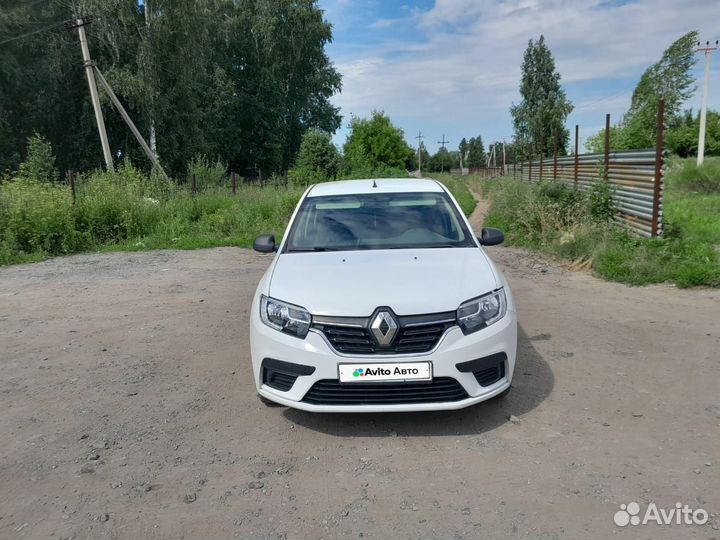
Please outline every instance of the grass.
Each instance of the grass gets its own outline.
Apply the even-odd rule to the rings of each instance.
[[[678,191],[700,193],[712,193],[716,194],[720,193],[720,157],[705,158],[703,166],[698,167],[694,158],[688,159],[678,159],[670,160],[670,172],[668,180],[670,187],[673,191]]]
[[[469,183],[491,197],[492,205],[486,223],[504,230],[509,244],[535,249],[568,261],[587,261],[597,275],[606,279],[634,285],[669,282],[681,287],[703,286],[720,287],[720,158],[712,158],[699,170],[688,160],[672,160],[667,177],[664,203],[665,235],[655,239],[638,238],[609,221],[604,211],[593,210],[593,206],[602,206],[601,194],[571,196],[568,188],[551,188],[544,184],[527,184],[507,178],[490,180],[471,179]]]
[[[234,198],[228,189],[216,188],[193,195],[185,188],[159,178],[151,179],[127,165],[114,174],[100,172],[84,177],[78,184],[77,202],[73,204],[70,189],[65,185],[27,180],[8,180],[0,186],[0,265],[37,261],[47,257],[87,251],[132,251],[169,248],[190,249],[219,246],[250,247],[256,236],[265,233],[281,234],[304,188],[273,185],[241,185]]]
[[[305,188],[276,182],[265,185],[239,184],[237,196],[232,196],[228,187],[212,187],[194,195],[186,188],[160,178],[150,178],[126,163],[115,173],[96,172],[82,177],[78,183],[75,204],[69,187],[55,182],[14,179],[0,184],[0,265],[34,262],[48,257],[90,251],[140,251],[154,249],[193,249],[223,246],[251,247],[254,239],[261,234],[275,234],[278,238],[283,234],[289,219]],[[464,181],[447,177],[445,181],[467,215],[475,208],[475,201]]]
[[[468,183],[461,177],[455,177],[449,174],[431,175],[432,178],[436,178],[447,187],[460,206],[464,214],[468,216],[474,211],[477,203],[472,193],[469,188]]]
[[[75,204],[68,186],[53,182],[24,179],[6,180],[0,187],[0,265],[38,261],[51,256],[90,251],[136,251],[154,249],[192,249],[222,246],[250,247],[256,235],[271,233],[281,236],[304,188],[276,183],[264,185],[240,184],[236,197],[224,186],[211,187],[195,195],[174,182],[148,177],[127,164],[114,173],[95,172],[79,179]],[[670,281],[680,286],[720,286],[720,158],[710,158],[700,170],[689,160],[672,160],[665,190],[665,236],[657,239],[636,238],[608,220],[608,192],[578,193],[557,183],[529,184],[506,178],[488,180],[472,177],[436,176],[453,194],[466,215],[470,215],[477,205],[471,190],[480,190],[493,201],[485,224],[503,229],[508,243],[538,250],[565,260],[591,264],[594,272],[603,278],[635,285]]]

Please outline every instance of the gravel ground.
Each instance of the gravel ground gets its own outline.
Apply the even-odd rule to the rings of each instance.
[[[678,290],[666,286],[630,288],[569,271],[521,250],[499,247],[489,250],[513,285],[521,326],[519,356],[511,395],[458,412],[414,414],[318,415],[261,405],[254,392],[248,346],[248,310],[254,288],[270,259],[239,248],[83,255],[0,269],[0,538],[429,538],[516,537],[569,538],[720,538],[720,400],[718,367],[720,290]],[[711,514],[707,525],[616,526],[612,519],[620,504],[633,501],[670,509],[678,501]],[[482,204],[472,222],[482,222]]]

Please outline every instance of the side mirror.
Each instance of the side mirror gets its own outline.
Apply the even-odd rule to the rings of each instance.
[[[504,242],[504,235],[502,231],[496,228],[487,228],[482,228],[481,233],[479,240],[482,245],[487,246],[498,245]]]
[[[277,250],[278,246],[275,242],[275,238],[274,235],[263,235],[256,238],[253,245],[253,249],[258,252],[263,253],[271,253]]]

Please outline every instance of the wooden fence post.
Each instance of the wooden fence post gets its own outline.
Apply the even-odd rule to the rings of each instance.
[[[655,163],[653,202],[652,229],[651,233],[653,238],[660,234],[659,226],[660,220],[661,193],[662,181],[662,173],[664,146],[664,123],[665,103],[664,99],[660,99],[658,108],[657,131]]]
[[[529,159],[528,164],[529,162],[529,182],[532,182],[532,144],[530,144],[528,148],[528,153]]]
[[[545,140],[544,136],[545,135],[541,136],[540,148],[540,152],[539,175],[539,181],[542,181],[543,177],[543,164],[544,160],[545,144]]]
[[[66,174],[66,180],[71,190],[72,203],[75,204],[76,202],[76,189],[75,174],[72,170],[68,170]]]
[[[557,130],[554,134],[553,153],[553,180],[557,180],[557,156],[558,138],[558,134]]]
[[[575,125],[575,139],[574,174],[574,186],[576,190],[578,185],[579,161],[579,125]]]
[[[608,182],[609,174],[609,163],[610,141],[610,116],[609,112],[606,116],[605,128],[604,155],[604,180]]]
[[[236,195],[237,182],[236,179],[236,174],[233,170],[233,172],[231,172],[231,178],[232,192],[233,196]]]

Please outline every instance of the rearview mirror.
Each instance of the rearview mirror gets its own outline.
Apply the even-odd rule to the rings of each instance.
[[[481,235],[479,239],[481,245],[488,246],[497,245],[503,243],[504,239],[504,235],[502,231],[496,228],[491,228],[482,228]]]
[[[263,235],[256,238],[253,245],[253,249],[258,252],[263,253],[271,253],[277,250],[277,246],[274,235]]]

